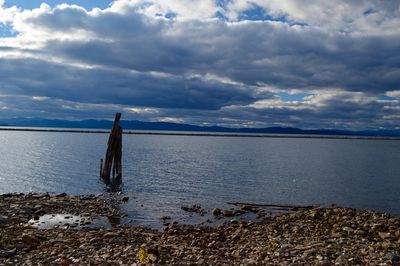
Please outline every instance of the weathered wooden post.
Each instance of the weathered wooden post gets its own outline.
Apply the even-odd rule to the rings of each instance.
[[[103,179],[108,180],[110,179],[111,170],[115,171],[117,179],[122,177],[122,167],[121,163],[122,155],[122,128],[120,127],[120,123],[121,113],[116,113],[115,118],[110,134],[105,158],[105,159],[103,164],[101,160],[101,171],[100,175]],[[115,177],[115,175],[112,176]]]

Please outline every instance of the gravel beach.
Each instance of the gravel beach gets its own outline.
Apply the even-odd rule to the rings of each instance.
[[[0,265],[139,265],[143,264],[168,265],[400,265],[400,218],[372,211],[357,211],[353,209],[336,207],[304,209],[272,217],[267,217],[259,221],[241,221],[235,220],[213,227],[171,224],[159,230],[119,225],[102,228],[94,226],[97,219],[106,217],[111,224],[121,216],[117,202],[129,200],[121,195],[118,199],[111,202],[105,198],[97,196],[79,196],[39,194],[15,194],[0,194]],[[64,221],[48,229],[39,229],[41,218],[47,215],[50,221],[61,215]]]

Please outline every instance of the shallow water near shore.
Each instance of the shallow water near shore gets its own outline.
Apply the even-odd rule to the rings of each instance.
[[[324,206],[334,204],[361,209],[372,209],[400,216],[400,181],[398,177],[400,173],[400,141],[392,140],[314,139],[226,137],[123,135],[123,180],[120,192],[129,197],[129,201],[120,205],[121,209],[129,214],[125,222],[134,225],[153,226],[162,222],[162,217],[168,216],[181,223],[200,223],[207,220],[207,216],[200,216],[196,213],[190,214],[180,208],[185,205],[200,204],[206,211],[216,207],[227,209],[233,207],[226,202],[241,202],[275,204],[310,205],[320,204]],[[0,193],[33,191],[78,194],[97,194],[106,192],[105,184],[99,180],[99,160],[104,156],[108,134],[36,132],[0,132],[0,158],[2,170],[0,174]]]

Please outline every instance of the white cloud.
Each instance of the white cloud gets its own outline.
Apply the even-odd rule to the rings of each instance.
[[[3,23],[8,23],[12,22],[14,17],[19,11],[20,10],[16,7],[15,6],[7,8],[8,7],[4,7],[4,4],[5,0],[0,0],[0,24]]]
[[[116,13],[125,14],[131,10],[145,14],[152,17],[158,16],[165,17],[169,15],[175,16],[179,19],[206,19],[214,17],[216,13],[219,9],[216,5],[214,0],[176,0],[172,1],[156,0],[117,0],[119,1],[114,1],[109,10]]]
[[[385,93],[385,95],[391,97],[396,98],[400,98],[400,90],[397,90],[393,91],[389,91]]]
[[[312,27],[318,27],[327,30],[333,30],[348,33],[353,32],[367,34],[376,34],[380,35],[384,33],[391,34],[395,33],[399,35],[400,11],[400,2],[396,0],[381,1],[367,0],[369,1],[345,0],[328,1],[310,0],[288,0],[284,1],[278,0],[250,0],[246,1],[238,0],[232,0],[227,6],[225,12],[230,19],[237,19],[241,13],[257,6],[263,8],[267,14],[276,19],[283,18],[291,22],[300,23],[304,23]]]
[[[132,107],[128,108],[124,108],[125,111],[128,112],[136,114],[156,114],[160,112],[157,109],[153,108],[143,108],[135,107]]]

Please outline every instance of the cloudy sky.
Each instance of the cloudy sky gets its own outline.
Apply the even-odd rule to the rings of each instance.
[[[334,1],[302,0],[126,0],[109,1],[105,0],[86,1],[50,0],[27,1],[17,0],[0,0],[0,118],[25,117],[40,117],[69,119],[112,118],[115,111],[123,111],[123,118],[147,121],[168,121],[204,125],[245,127],[291,126],[305,128],[367,129],[400,129],[400,0],[338,0]]]

